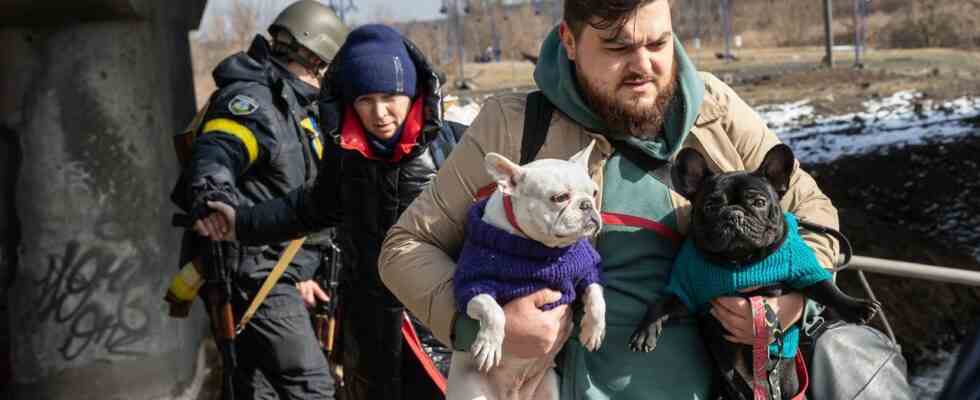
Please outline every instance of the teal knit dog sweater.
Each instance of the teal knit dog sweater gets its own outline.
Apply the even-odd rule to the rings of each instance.
[[[803,240],[798,231],[798,222],[792,213],[784,213],[786,224],[787,236],[781,247],[775,252],[763,259],[753,263],[736,267],[717,265],[703,258],[694,247],[693,239],[689,237],[683,245],[674,263],[667,291],[681,299],[688,309],[695,313],[705,312],[711,300],[718,297],[738,295],[740,290],[760,286],[769,286],[779,283],[784,283],[795,289],[803,288],[824,280],[832,279],[832,275],[819,264],[813,251]],[[795,325],[787,329],[782,339],[782,357],[791,358],[795,356],[798,345],[798,327]],[[770,351],[780,351],[772,345]]]

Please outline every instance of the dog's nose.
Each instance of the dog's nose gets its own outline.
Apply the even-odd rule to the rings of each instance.
[[[586,211],[589,210],[593,209],[593,205],[591,201],[587,200],[583,200],[580,204],[579,206],[580,210]]]

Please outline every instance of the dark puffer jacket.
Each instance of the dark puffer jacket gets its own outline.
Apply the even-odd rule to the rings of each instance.
[[[343,309],[341,341],[345,371],[345,384],[355,391],[349,395],[356,398],[402,399],[429,392],[426,388],[412,387],[425,377],[413,375],[414,367],[404,368],[403,364],[412,362],[409,357],[401,357],[410,350],[404,347],[401,326],[404,307],[382,283],[378,274],[377,263],[381,245],[388,230],[435,176],[438,169],[462,134],[465,126],[442,120],[441,76],[412,43],[405,41],[418,73],[417,101],[422,101],[422,129],[409,152],[394,162],[367,157],[364,149],[352,148],[342,130],[346,118],[356,117],[350,114],[344,115],[346,105],[341,104],[339,93],[323,93],[320,113],[322,121],[340,121],[337,126],[323,127],[326,136],[325,153],[316,181],[281,198],[238,211],[236,219],[237,237],[244,243],[272,243],[335,225],[345,253],[341,292],[341,305]],[[448,364],[448,351],[429,353],[445,375]],[[441,347],[424,329],[420,334],[426,351]],[[329,75],[334,81],[344,77],[331,73],[340,69],[334,64]],[[340,88],[339,84],[330,84],[323,87]]]
[[[282,63],[272,57],[269,43],[262,36],[256,36],[247,52],[234,54],[222,61],[212,73],[219,88],[212,96],[193,145],[189,160],[171,196],[173,201],[184,210],[189,210],[201,187],[207,182],[230,189],[241,206],[248,206],[281,196],[315,178],[318,164],[316,150],[321,144],[320,134],[310,122],[317,119],[319,90],[301,81],[288,71]],[[284,240],[265,242],[246,250],[252,257],[245,257],[238,270],[239,276],[260,280],[267,275],[285,247]],[[319,255],[316,251],[304,248],[296,256],[285,273],[286,278],[296,282],[312,279],[319,262]],[[186,247],[192,245],[189,233],[185,238],[184,257],[198,253]],[[250,292],[258,288],[244,287]]]

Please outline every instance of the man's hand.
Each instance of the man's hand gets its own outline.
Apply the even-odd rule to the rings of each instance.
[[[503,307],[506,319],[505,336],[503,344],[504,352],[520,358],[537,358],[548,354],[555,350],[556,345],[564,342],[571,332],[571,313],[567,305],[562,305],[548,311],[542,311],[540,307],[557,301],[562,297],[560,292],[548,289],[543,289],[527,296],[515,299]]]
[[[751,305],[748,300],[740,297],[720,297],[713,300],[710,312],[730,334],[725,336],[726,340],[735,343],[749,345],[753,345],[753,326]],[[778,315],[781,326],[785,329],[794,324],[801,318],[805,304],[805,299],[800,293],[792,293],[776,297],[766,298],[766,302]],[[768,343],[774,342],[775,337],[770,337]]]
[[[235,221],[236,213],[234,208],[222,202],[208,201],[207,206],[211,209],[216,211],[203,218],[196,221],[193,226],[193,230],[201,236],[216,241],[232,241],[236,240],[235,229]]]
[[[296,283],[296,286],[307,307],[315,307],[318,300],[325,302],[331,301],[329,297],[320,287],[317,283],[311,280]]]

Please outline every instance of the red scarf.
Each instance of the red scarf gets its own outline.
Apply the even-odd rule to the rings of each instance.
[[[399,141],[395,146],[393,156],[386,160],[376,156],[368,143],[367,133],[364,127],[352,105],[346,105],[341,132],[340,146],[345,149],[358,151],[365,157],[369,159],[385,161],[393,163],[398,161],[411,152],[414,147],[423,127],[423,98],[421,95],[412,105],[402,126],[402,135]]]

